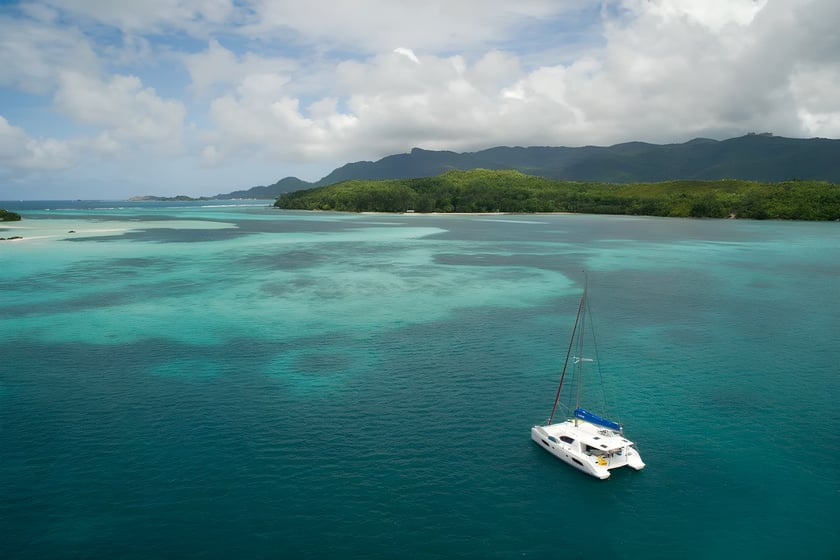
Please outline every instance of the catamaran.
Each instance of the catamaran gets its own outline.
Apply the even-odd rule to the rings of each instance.
[[[582,365],[594,360],[583,358],[583,343],[589,309],[587,297],[588,287],[586,283],[579,306],[553,407],[546,425],[534,425],[531,430],[532,440],[556,457],[589,475],[602,479],[610,478],[610,470],[625,466],[640,470],[645,466],[634,443],[624,437],[623,426],[617,422],[604,418],[585,409],[580,406]],[[575,407],[571,416],[558,423],[553,423],[570,360],[573,367],[577,385]]]

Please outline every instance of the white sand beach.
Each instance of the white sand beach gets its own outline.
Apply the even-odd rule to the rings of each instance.
[[[99,222],[86,219],[33,219],[16,222],[0,222],[0,238],[5,238],[5,242],[22,242],[40,240],[59,240],[70,239],[74,237],[94,237],[114,235],[132,231],[162,228],[177,229],[224,229],[236,227],[232,224],[222,222],[193,220],[153,220],[140,222],[136,221],[105,221]],[[23,239],[8,239],[12,237],[19,237]]]

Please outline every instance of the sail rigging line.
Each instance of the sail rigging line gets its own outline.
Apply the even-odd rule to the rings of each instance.
[[[598,338],[595,333],[594,314],[591,313],[591,306],[587,297],[587,309],[586,311],[589,316],[589,327],[593,348],[598,375],[601,389],[600,393],[602,398],[605,416],[611,418],[616,418],[618,424],[623,425],[621,419],[620,410],[616,410],[614,415],[609,405],[607,399],[607,391],[600,359],[598,349]]]
[[[557,407],[560,396],[568,365],[575,339],[575,335],[577,331],[585,305],[586,297],[586,286],[584,289],[584,295],[581,300],[579,306],[568,348],[560,380],[556,394],[554,404],[549,418],[547,424],[551,424]]]
[[[589,315],[589,328],[591,336],[596,365],[598,373],[604,409],[607,417],[611,416],[610,408],[607,402],[604,378],[599,355],[597,342],[598,338],[595,333],[595,327],[593,314],[591,312],[591,308],[588,298],[587,300],[587,312]]]
[[[572,347],[575,342],[575,336],[583,307],[586,297],[580,299],[580,305],[578,305],[578,313],[575,319],[575,325],[572,329],[572,337],[569,341],[569,348],[566,352],[566,361],[563,362],[563,373],[560,374],[560,383],[557,387],[557,393],[554,397],[554,405],[551,409],[551,416],[547,417],[549,426],[554,418],[554,413],[557,409],[557,404],[560,400],[560,392],[563,388],[563,381],[566,377],[566,369],[569,365],[569,359],[572,354]],[[584,287],[584,296],[586,295],[586,290]]]

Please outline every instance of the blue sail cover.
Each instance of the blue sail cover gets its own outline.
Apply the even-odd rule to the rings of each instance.
[[[582,420],[617,431],[621,431],[622,427],[617,423],[594,414],[582,408],[577,408],[574,412],[574,416]]]

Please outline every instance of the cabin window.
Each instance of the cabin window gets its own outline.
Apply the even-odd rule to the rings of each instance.
[[[577,459],[573,457],[572,456],[572,460],[576,463],[581,466],[583,466],[583,463]]]
[[[574,443],[574,439],[568,436],[564,436],[566,435],[560,437],[560,440],[564,442],[569,444]]]
[[[556,443],[557,441],[557,440],[554,436],[550,436],[547,438],[551,441]]]

